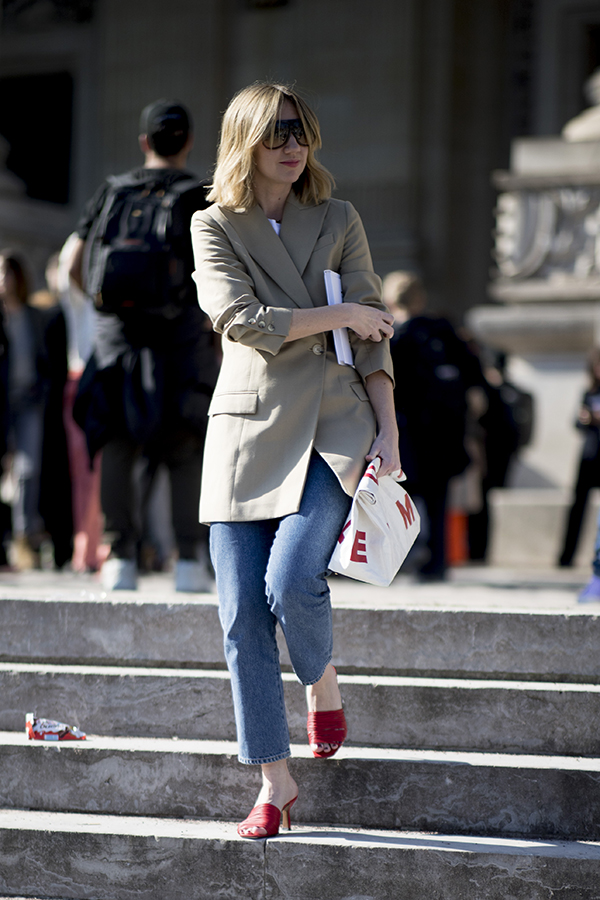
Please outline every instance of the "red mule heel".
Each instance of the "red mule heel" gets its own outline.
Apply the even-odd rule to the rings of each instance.
[[[308,712],[307,728],[309,744],[338,744],[337,748],[326,751],[312,751],[314,758],[330,758],[339,750],[347,735],[347,725],[343,709],[328,711]]]
[[[291,822],[290,811],[297,798],[297,795],[284,806],[281,811],[274,804],[260,804],[253,808],[248,817],[241,823],[237,827],[238,834],[242,837],[252,839],[259,839],[276,836],[279,832],[280,822],[282,827],[291,830]],[[241,829],[254,827],[265,828],[266,834],[243,834]]]
[[[283,807],[281,813],[281,827],[289,831],[291,830],[291,816],[290,812],[292,807],[296,800],[298,795],[297,795]]]

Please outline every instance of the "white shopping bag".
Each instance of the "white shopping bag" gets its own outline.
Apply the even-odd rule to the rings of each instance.
[[[375,585],[388,586],[396,575],[420,531],[420,516],[410,497],[394,476],[388,475],[378,478],[378,472],[381,461],[377,457],[368,466],[357,488],[348,517],[336,544],[329,566],[332,571]]]

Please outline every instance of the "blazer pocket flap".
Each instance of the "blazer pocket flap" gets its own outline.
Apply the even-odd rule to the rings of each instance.
[[[358,398],[363,401],[368,401],[369,399],[368,395],[364,386],[362,382],[351,382],[350,386]]]
[[[251,415],[256,414],[258,406],[258,392],[254,391],[241,391],[239,392],[227,392],[215,394],[212,399],[209,410],[209,415],[229,414],[232,415]]]
[[[314,251],[319,250],[320,248],[328,246],[334,243],[335,238],[333,233],[329,233],[320,237],[317,241],[314,247]]]

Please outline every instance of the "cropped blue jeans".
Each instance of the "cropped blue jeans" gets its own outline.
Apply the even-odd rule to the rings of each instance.
[[[225,656],[231,677],[240,763],[261,764],[285,759],[290,756],[289,738],[276,634],[277,622],[282,627],[295,673],[302,684],[310,685],[320,680],[333,655],[332,620],[329,587],[326,578],[330,557],[351,505],[351,498],[343,491],[335,474],[319,455],[313,451],[299,511],[279,519],[246,522],[212,523],[210,530],[211,556],[216,575],[220,620],[223,628]]]

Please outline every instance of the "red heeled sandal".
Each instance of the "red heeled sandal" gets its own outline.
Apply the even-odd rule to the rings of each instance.
[[[276,836],[279,832],[280,825],[287,830],[291,830],[291,819],[290,812],[291,808],[297,799],[298,794],[281,809],[272,804],[260,804],[253,808],[248,817],[241,823],[237,827],[238,834],[242,837],[252,839],[259,839]],[[242,828],[260,827],[266,829],[266,834],[243,834],[241,830]]]
[[[312,751],[314,758],[328,758],[333,756],[342,745],[347,735],[347,725],[343,708],[339,710],[308,712],[307,728],[309,744],[338,744],[337,748],[327,751]]]

